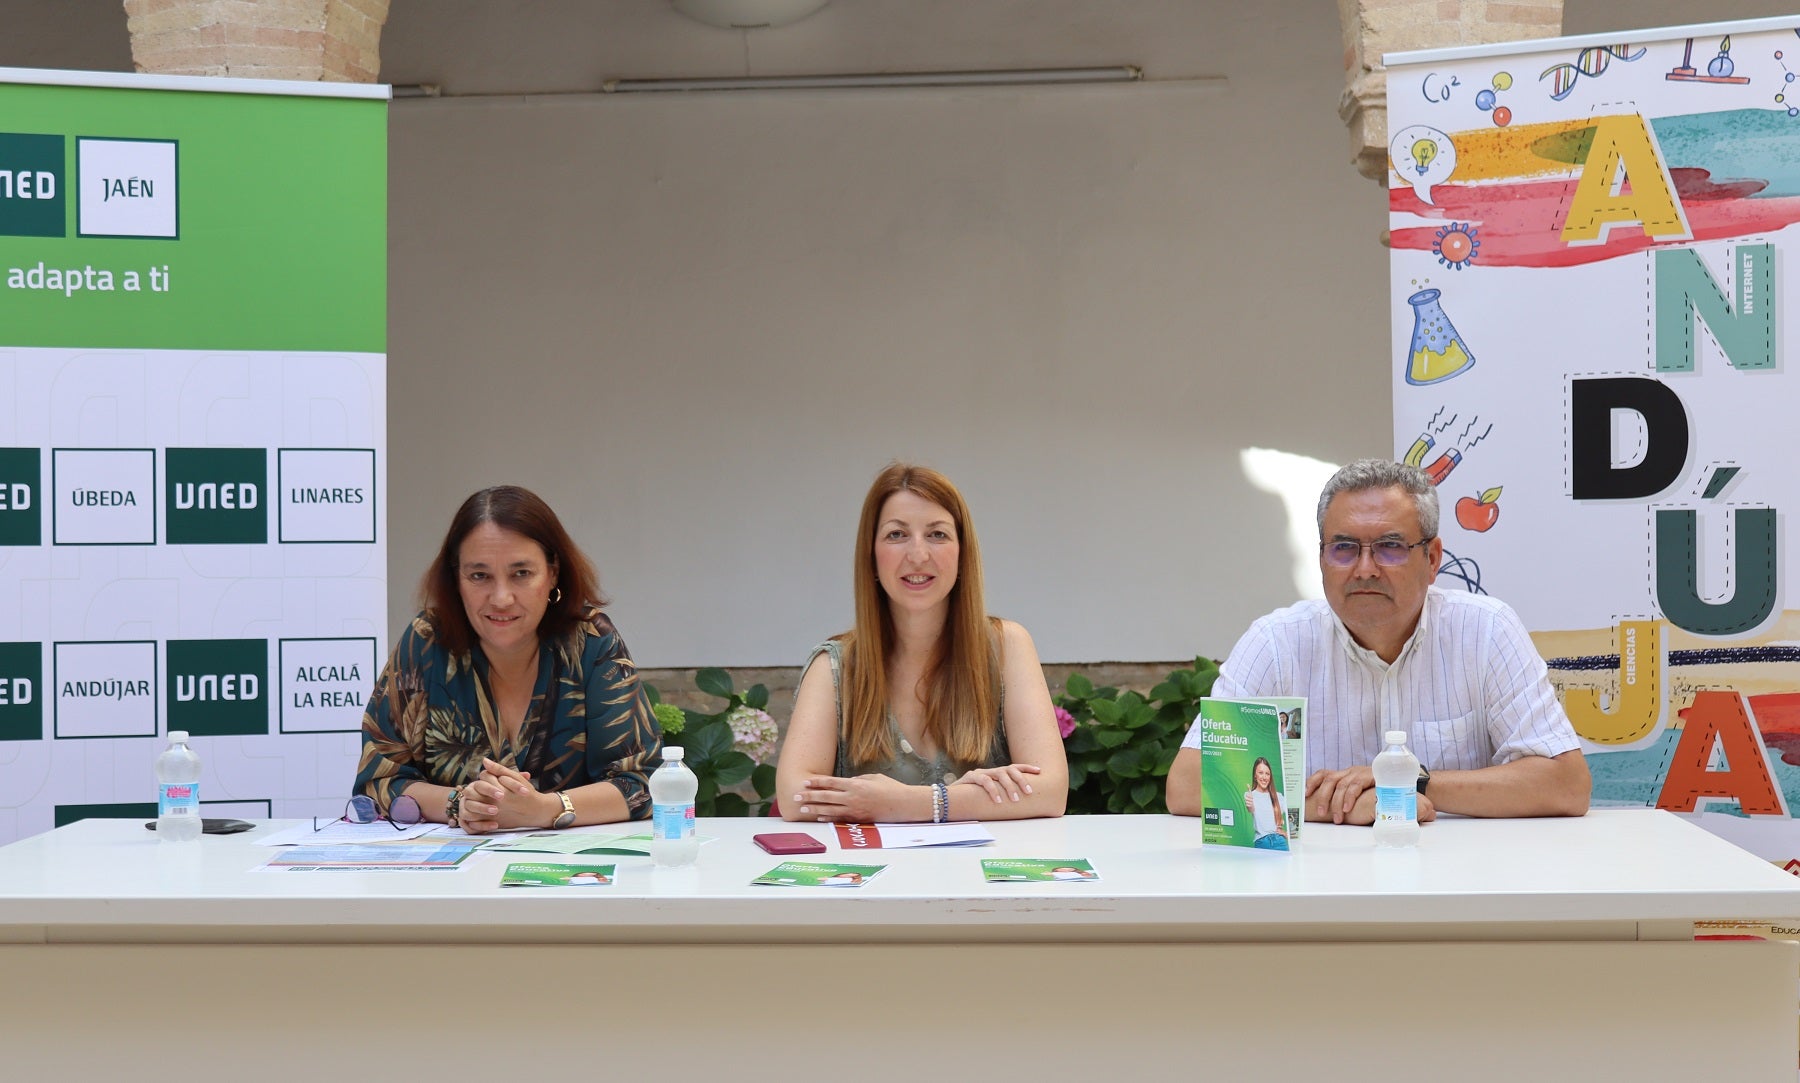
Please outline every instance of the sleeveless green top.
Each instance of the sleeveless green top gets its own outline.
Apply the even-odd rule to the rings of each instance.
[[[947,759],[941,752],[930,760],[916,753],[902,733],[891,709],[886,712],[886,721],[897,753],[886,763],[856,765],[849,763],[842,692],[842,644],[834,638],[814,648],[802,669],[802,674],[822,652],[829,658],[837,711],[838,739],[834,772],[839,778],[867,773],[882,774],[908,785],[928,785],[938,782],[953,782],[969,769],[1002,766],[1012,763],[1004,727],[1004,683],[999,690],[999,713],[995,720],[997,736],[993,752],[986,763],[959,764]]]

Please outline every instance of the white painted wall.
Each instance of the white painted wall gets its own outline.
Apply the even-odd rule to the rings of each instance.
[[[964,487],[981,533],[992,609],[1026,623],[1047,661],[1154,660],[1223,653],[1253,616],[1292,599],[1281,503],[1243,478],[1237,453],[1253,444],[1337,459],[1389,450],[1383,192],[1348,166],[1348,138],[1336,115],[1340,44],[1336,19],[1258,15],[1178,20],[1200,71],[1227,77],[1225,88],[1187,82],[1087,89],[397,102],[393,109],[391,511],[395,623],[456,502],[476,486],[511,480],[541,490],[594,553],[639,664],[787,664],[848,623],[852,536],[862,493],[879,466],[897,455],[937,465]]]

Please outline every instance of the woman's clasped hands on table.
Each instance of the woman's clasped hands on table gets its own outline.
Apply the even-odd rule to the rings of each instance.
[[[490,758],[483,757],[481,776],[461,788],[460,825],[465,831],[474,834],[549,826],[562,811],[561,800],[554,794],[539,792],[531,782],[529,772],[514,769]]]
[[[857,822],[901,822],[932,820],[931,793],[925,788],[908,785],[886,775],[870,773],[852,777],[816,776],[806,779],[804,792],[793,795],[803,817],[815,817],[822,821]],[[952,784],[979,787],[997,806],[1019,801],[1036,792],[1028,779],[1043,772],[1032,764],[1010,764],[998,767],[971,769]]]

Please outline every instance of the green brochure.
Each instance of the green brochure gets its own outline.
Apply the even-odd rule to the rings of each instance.
[[[1201,699],[1201,795],[1204,843],[1283,851],[1299,840],[1304,808],[1305,764],[1303,733],[1305,698],[1277,697],[1239,700],[1208,698]]]
[[[803,862],[785,862],[752,881],[752,885],[860,888],[887,866],[881,865],[864,865]]]
[[[578,887],[611,886],[614,882],[615,865],[576,865],[560,863],[536,863],[517,862],[508,864],[499,886],[546,887]]]
[[[1072,882],[1095,882],[1101,878],[1089,862],[1083,859],[982,859],[981,864],[987,882],[1020,881],[1047,882],[1063,881]]]
[[[495,841],[486,846],[488,851],[551,853],[569,855],[650,856],[651,834],[628,834],[569,831],[555,831],[529,834]]]

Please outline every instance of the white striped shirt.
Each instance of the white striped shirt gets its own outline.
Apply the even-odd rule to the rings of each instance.
[[[1552,757],[1580,746],[1576,735],[1547,678],[1547,669],[1515,612],[1504,603],[1484,595],[1428,589],[1419,624],[1391,666],[1356,642],[1324,600],[1304,601],[1258,619],[1233,648],[1210,695],[1221,698],[1305,696],[1304,733],[1308,771],[1369,764],[1382,748],[1384,730],[1406,730],[1410,748],[1428,769],[1473,770],[1533,755]],[[1191,727],[1183,746],[1199,748],[1199,727]]]

